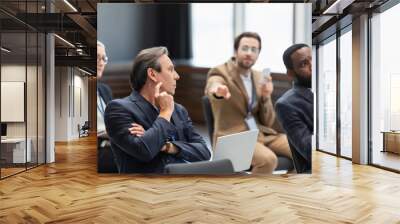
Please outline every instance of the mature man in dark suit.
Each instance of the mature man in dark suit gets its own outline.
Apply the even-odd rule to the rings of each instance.
[[[98,148],[97,165],[97,169],[99,173],[113,173],[118,172],[111,149],[108,136],[105,129],[104,118],[104,114],[106,106],[112,99],[112,92],[108,85],[101,82],[101,78],[102,78],[105,67],[108,61],[106,54],[106,50],[104,44],[97,40],[97,144]]]
[[[284,129],[287,135],[293,158],[295,167],[298,173],[311,173],[311,137],[313,133],[313,94],[311,90],[312,70],[312,53],[310,47],[304,44],[295,44],[288,48],[283,55],[283,60],[287,70],[287,74],[294,79],[294,87],[288,91],[277,101],[275,106],[278,118]]]
[[[111,101],[106,108],[105,117],[106,128],[111,140],[112,148],[117,160],[118,169],[120,173],[162,173],[166,165],[172,163],[179,163],[209,160],[211,155],[202,137],[195,131],[188,113],[184,107],[174,102],[173,96],[175,92],[176,82],[179,78],[172,62],[168,56],[168,50],[164,47],[155,47],[142,50],[135,59],[130,79],[131,85],[133,89],[131,95],[124,98]]]

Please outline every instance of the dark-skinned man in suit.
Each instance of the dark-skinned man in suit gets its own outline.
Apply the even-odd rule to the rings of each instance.
[[[278,119],[282,125],[287,135],[292,154],[295,167],[298,173],[311,173],[311,137],[313,133],[313,92],[311,91],[312,75],[312,54],[311,49],[308,45],[302,44],[294,44],[285,51],[283,55],[283,60],[287,70],[287,75],[293,78],[294,82],[292,89],[288,90],[276,103],[276,110]]]

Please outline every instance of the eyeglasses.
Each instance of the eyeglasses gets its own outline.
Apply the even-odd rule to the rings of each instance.
[[[249,52],[250,50],[250,53],[258,54],[259,53],[259,49],[255,47],[243,46],[239,49],[243,52]]]
[[[106,65],[108,62],[108,57],[104,55],[105,56],[99,57],[97,57],[97,62],[100,62],[102,60]]]

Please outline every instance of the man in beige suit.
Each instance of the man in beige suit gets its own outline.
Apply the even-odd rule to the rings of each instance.
[[[236,37],[234,43],[234,57],[225,63],[209,70],[205,94],[209,97],[211,104],[214,117],[214,134],[213,139],[214,144],[217,137],[240,132],[255,128],[259,128],[260,132],[253,157],[252,162],[252,173],[271,173],[277,167],[277,158],[276,154],[285,156],[291,159],[291,154],[286,135],[277,133],[272,127],[275,121],[275,112],[271,100],[271,95],[273,91],[273,86],[271,77],[262,77],[261,73],[250,68],[255,64],[261,49],[261,39],[257,33],[249,32],[245,32]]]

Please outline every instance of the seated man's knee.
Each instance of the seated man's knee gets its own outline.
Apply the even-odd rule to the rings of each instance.
[[[253,160],[253,167],[252,171],[255,173],[272,173],[272,172],[277,166],[278,160],[276,155],[268,148],[264,146],[260,147],[256,147]]]
[[[277,167],[278,163],[278,159],[276,155],[272,152],[267,154],[266,154],[264,158],[265,164],[264,162],[264,166],[268,167],[269,170],[271,170],[271,172]]]

